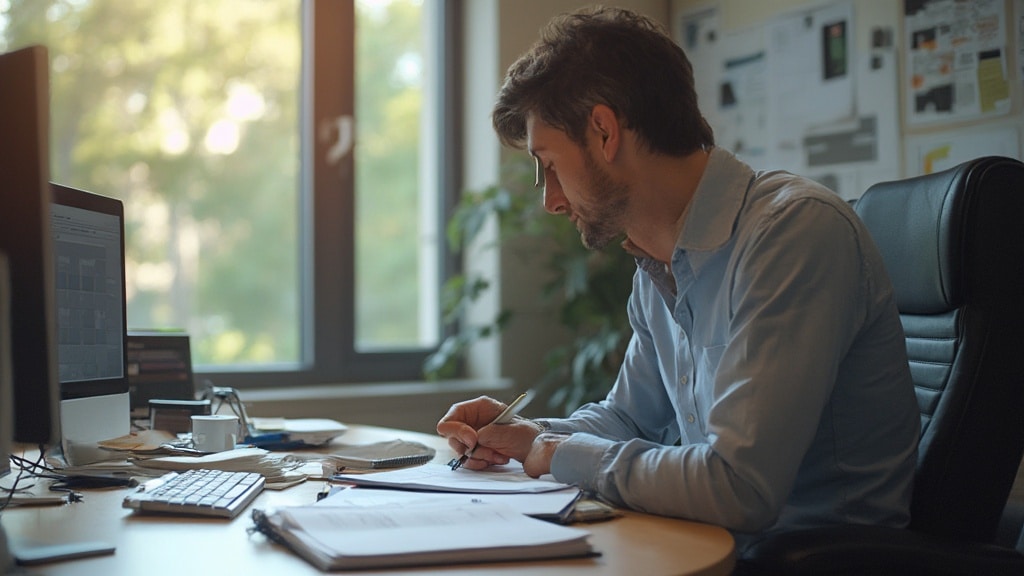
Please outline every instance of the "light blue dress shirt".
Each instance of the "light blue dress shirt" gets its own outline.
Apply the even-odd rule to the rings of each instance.
[[[554,478],[596,492],[614,504],[646,512],[713,523],[733,530],[741,547],[744,536],[774,528],[856,523],[904,526],[907,522],[920,422],[893,290],[876,247],[851,207],[837,195],[814,182],[783,172],[756,172],[729,153],[716,147],[688,210],[668,271],[663,263],[640,258],[628,307],[634,333],[616,382],[605,400],[581,407],[568,418],[547,420],[553,431],[574,432],[557,449],[551,462]]]

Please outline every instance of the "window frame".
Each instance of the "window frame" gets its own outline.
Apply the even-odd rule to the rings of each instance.
[[[422,380],[422,363],[436,348],[380,352],[358,352],[355,345],[355,185],[353,151],[349,151],[334,165],[327,163],[327,153],[335,138],[323,138],[321,128],[335,126],[338,119],[355,115],[355,0],[304,0],[302,4],[303,47],[302,78],[300,209],[301,332],[303,358],[299,364],[224,367],[197,366],[195,382],[244,389],[292,386]],[[434,45],[429,47],[440,60],[437,97],[424,100],[435,107],[431,112],[439,119],[435,151],[438,157],[426,160],[436,162],[438,230],[444,232],[444,222],[459,198],[461,167],[461,115],[461,0],[440,0],[440,10],[428,10]],[[441,283],[457,271],[458,262],[448,249],[443,236],[439,239],[438,277]],[[438,334],[439,344],[446,334]]]

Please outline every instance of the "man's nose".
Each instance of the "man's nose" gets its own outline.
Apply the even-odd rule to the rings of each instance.
[[[545,179],[543,198],[544,207],[547,212],[555,215],[568,213],[568,203],[558,179],[554,177],[550,177]]]

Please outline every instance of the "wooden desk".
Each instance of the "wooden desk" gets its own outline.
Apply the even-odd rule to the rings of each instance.
[[[51,543],[93,540],[103,540],[117,545],[115,555],[48,564],[24,569],[26,574],[138,576],[203,576],[211,574],[238,576],[318,574],[317,570],[284,548],[266,540],[261,534],[248,534],[251,508],[309,504],[323,485],[322,481],[309,481],[283,491],[265,490],[249,508],[231,521],[177,517],[137,515],[120,506],[127,489],[88,491],[83,502],[59,507],[19,508],[3,511],[2,523],[12,544],[21,539]],[[548,575],[600,574],[652,576],[662,574],[729,574],[733,565],[733,538],[721,527],[629,512],[624,517],[605,522],[579,525],[591,531],[590,543],[602,555],[596,558],[424,568],[419,570],[373,571],[373,575],[421,573]],[[435,436],[376,427],[356,425],[337,440],[346,443],[366,443],[399,437],[428,444],[438,449],[438,460],[447,461],[452,455],[444,440]]]

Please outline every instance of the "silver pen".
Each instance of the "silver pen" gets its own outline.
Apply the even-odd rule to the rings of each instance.
[[[517,397],[493,420],[487,425],[506,424],[512,421],[515,416],[529,403],[533,396],[532,391],[528,391],[521,394]],[[453,471],[458,469],[471,457],[475,447],[462,454],[460,458],[451,460],[448,464]]]

